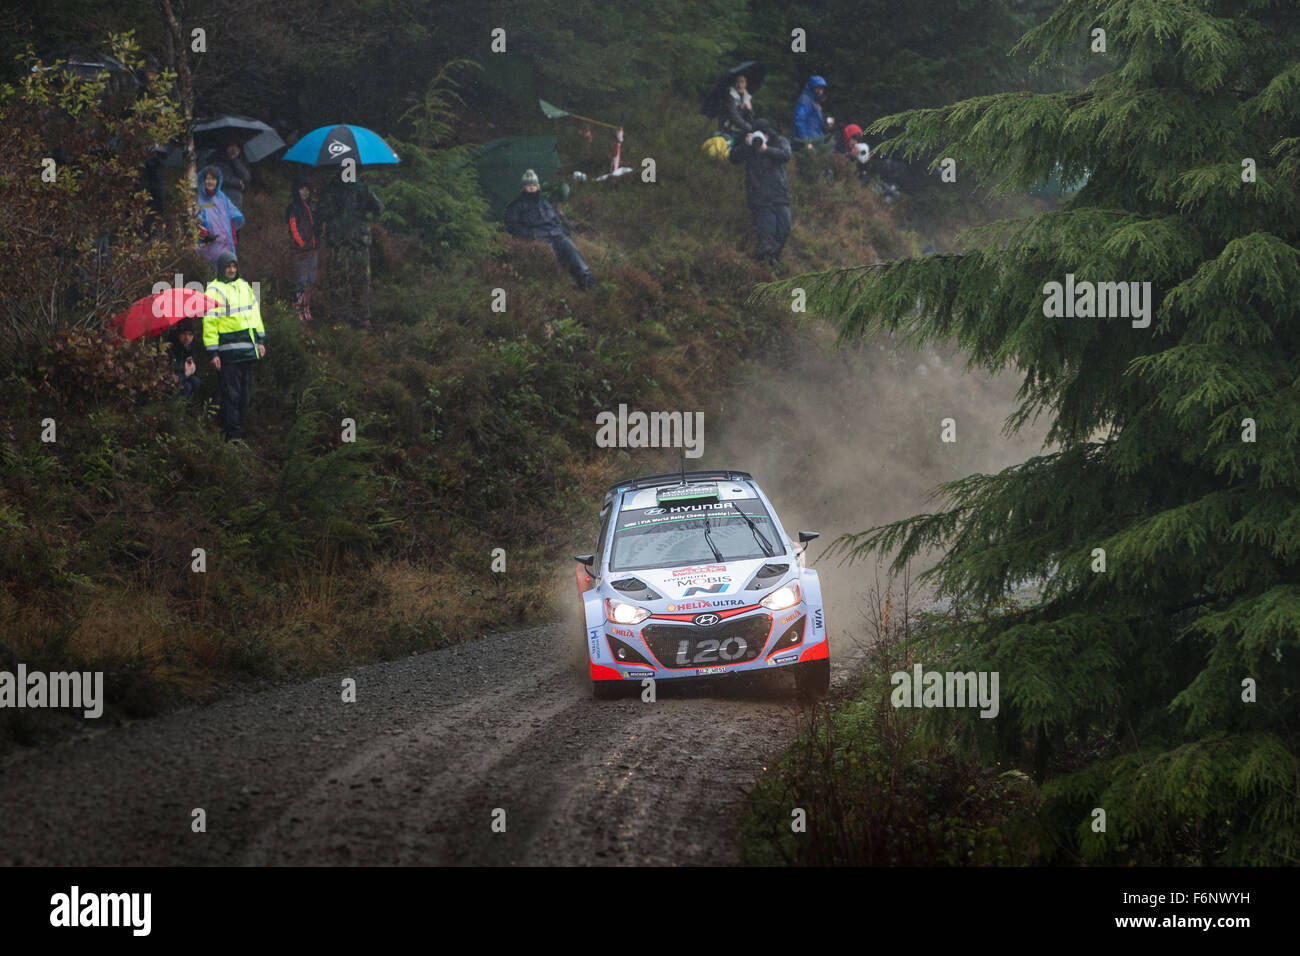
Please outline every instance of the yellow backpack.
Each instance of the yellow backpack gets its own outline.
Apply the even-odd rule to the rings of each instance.
[[[720,133],[715,133],[705,140],[701,147],[701,151],[710,158],[727,163],[731,144],[730,138]]]

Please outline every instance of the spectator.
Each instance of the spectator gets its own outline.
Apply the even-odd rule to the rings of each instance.
[[[265,356],[265,334],[258,298],[250,284],[239,275],[237,256],[232,252],[226,252],[217,260],[217,276],[207,285],[206,294],[219,304],[207,313],[203,326],[203,343],[219,376],[219,420],[226,441],[242,440],[244,419],[251,402],[252,374],[258,360]]]
[[[830,148],[828,134],[833,124],[833,119],[823,115],[821,104],[825,98],[827,89],[826,81],[821,76],[815,75],[809,79],[796,104],[793,120],[793,141],[797,169],[803,179],[812,178],[816,171],[816,156],[822,155],[823,170],[829,180],[834,177],[833,171],[824,159]]]
[[[752,132],[754,118],[751,94],[747,90],[747,77],[742,73],[737,75],[732,86],[728,91],[727,111],[721,120],[722,131],[735,135]]]
[[[826,94],[827,83],[820,75],[814,75],[807,82],[796,104],[793,119],[793,139],[796,147],[810,148],[822,142],[828,129],[821,106]]]
[[[790,195],[786,166],[791,157],[791,146],[786,138],[779,135],[767,119],[756,119],[754,131],[733,145],[729,154],[731,164],[744,164],[746,171],[746,197],[758,236],[759,257],[775,269],[791,229]]]
[[[238,140],[232,137],[226,143],[221,154],[215,152],[209,153],[209,161],[212,166],[220,171],[223,177],[223,190],[236,208],[242,213],[243,192],[252,184],[252,174],[250,168],[241,156],[242,148]]]
[[[328,237],[331,248],[331,285],[340,296],[348,313],[348,322],[360,328],[370,328],[370,252],[371,238],[369,216],[382,214],[384,205],[368,186],[359,181],[343,182],[340,176],[331,180],[322,193],[320,215],[328,226],[327,232],[323,226],[321,235]]]
[[[179,394],[186,397],[198,394],[201,389],[201,382],[196,370],[196,362],[193,352],[193,343],[195,336],[193,320],[185,316],[168,331],[169,346],[168,352],[172,367],[179,381]]]
[[[514,237],[547,242],[559,260],[566,266],[580,290],[585,291],[595,285],[596,281],[579,249],[568,236],[568,226],[562,216],[540,193],[539,179],[533,169],[527,169],[521,180],[521,193],[507,207],[505,220],[507,231]]]
[[[848,124],[842,130],[839,136],[835,137],[834,153],[843,155],[854,156],[854,148],[857,143],[864,141],[864,135],[861,127],[856,124]]]
[[[200,171],[197,198],[199,212],[200,236],[199,256],[214,265],[224,253],[234,254],[236,246],[236,227],[243,224],[243,216],[222,190],[222,174],[214,166],[207,166]]]
[[[294,250],[294,268],[295,274],[294,299],[301,321],[312,321],[310,310],[311,289],[316,277],[322,224],[311,198],[311,185],[307,178],[299,178],[294,181],[290,201],[286,208],[285,216]]]

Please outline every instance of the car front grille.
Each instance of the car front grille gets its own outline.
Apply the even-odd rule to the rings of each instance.
[[[756,659],[761,653],[771,631],[772,618],[767,613],[723,620],[712,627],[701,627],[690,624],[652,623],[644,626],[641,633],[647,645],[662,666],[672,669],[690,669],[742,663]]]

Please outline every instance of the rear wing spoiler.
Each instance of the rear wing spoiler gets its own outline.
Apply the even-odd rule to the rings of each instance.
[[[625,490],[632,491],[664,484],[680,483],[684,477],[687,483],[698,481],[753,481],[752,476],[746,472],[726,469],[679,472],[631,478],[615,483],[605,493],[605,503],[609,502],[618,491]]]

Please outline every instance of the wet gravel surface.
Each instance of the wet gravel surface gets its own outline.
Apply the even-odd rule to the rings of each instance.
[[[730,681],[682,688],[660,682],[656,701],[591,699],[580,631],[560,624],[490,636],[483,640],[265,692],[235,694],[215,704],[118,726],[54,746],[11,754],[0,766],[0,865],[468,865],[737,864],[736,829],[746,792],[763,764],[794,738],[804,712],[785,683],[770,680],[757,686]],[[342,678],[356,679],[356,702],[342,701]],[[193,809],[206,812],[206,833],[192,832]]]

